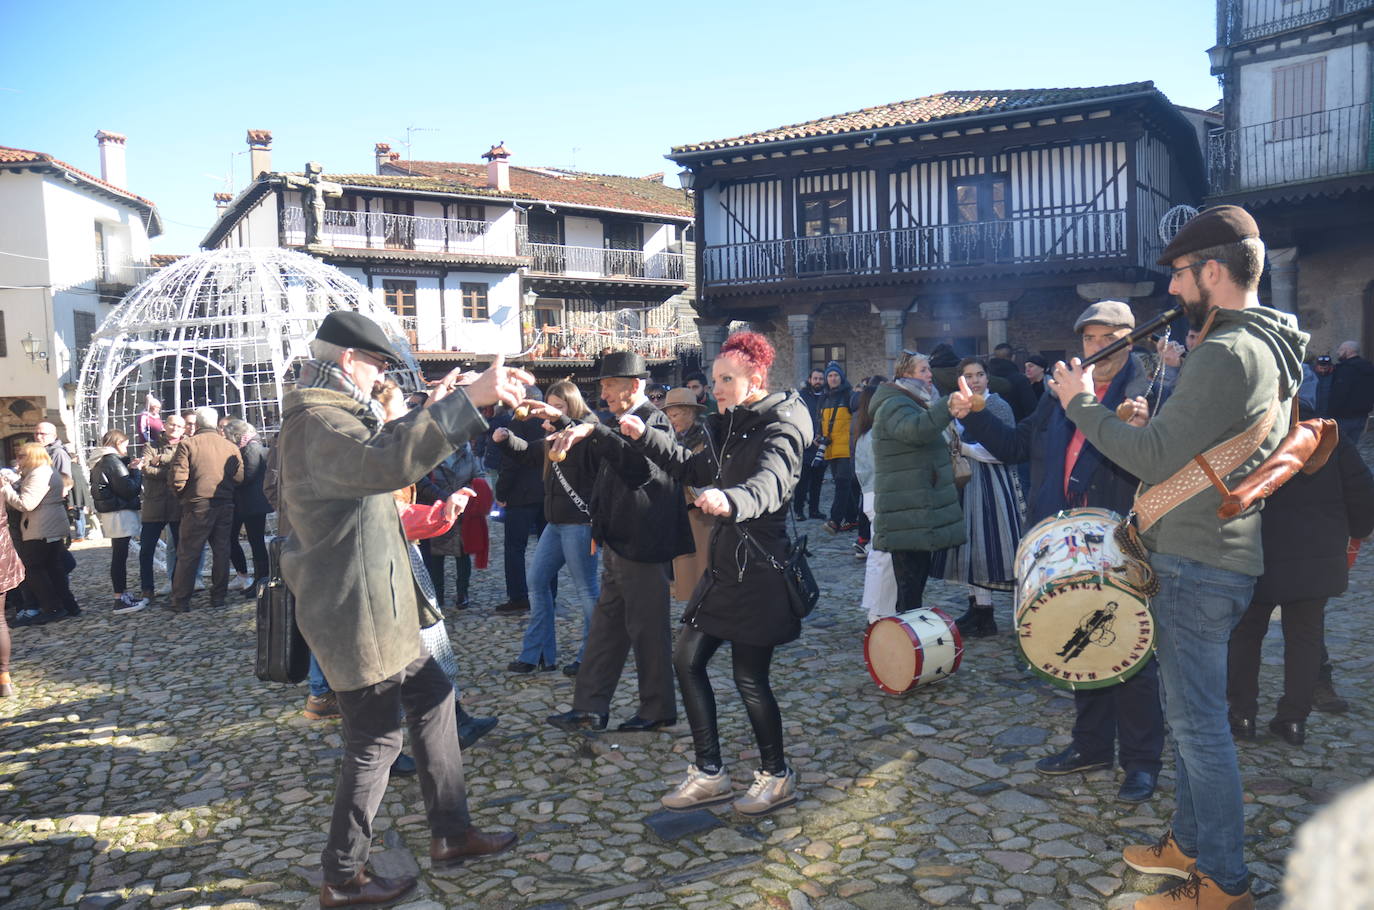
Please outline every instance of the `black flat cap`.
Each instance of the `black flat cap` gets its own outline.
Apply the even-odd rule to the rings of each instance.
[[[1260,236],[1258,226],[1252,216],[1242,207],[1231,205],[1222,205],[1206,209],[1185,223],[1165,249],[1156,264],[1169,267],[1175,259],[1202,250]]]
[[[382,330],[373,320],[357,312],[346,310],[337,310],[329,313],[322,322],[315,338],[345,348],[350,348],[373,354],[397,365],[403,362]]]
[[[646,379],[650,376],[646,364],[642,356],[634,352],[616,351],[605,355],[602,360],[600,374],[596,379],[617,378],[625,378]]]

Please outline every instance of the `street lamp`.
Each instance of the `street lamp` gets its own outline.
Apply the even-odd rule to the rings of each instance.
[[[693,189],[695,178],[694,172],[690,169],[683,169],[678,175],[680,186],[684,191],[689,191]]]
[[[30,331],[21,342],[22,348],[31,361],[43,360],[46,361],[49,355],[41,340],[34,337]]]

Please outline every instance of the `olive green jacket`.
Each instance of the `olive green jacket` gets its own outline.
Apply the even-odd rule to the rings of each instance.
[[[966,532],[958,492],[954,484],[950,454],[944,431],[951,421],[946,398],[939,399],[926,409],[889,382],[877,388],[868,409],[874,420],[871,432],[874,461],[874,496],[873,547],[886,551],[937,551],[964,543]]]
[[[357,690],[394,676],[423,654],[419,633],[422,596],[417,590],[401,522],[391,493],[414,483],[461,445],[486,430],[486,424],[464,394],[455,394],[379,428],[370,410],[346,394],[328,389],[309,388],[290,391],[283,400],[283,423],[277,444],[278,506],[289,519],[291,532],[282,549],[281,574],[296,599],[296,621],[332,686],[337,691]]]

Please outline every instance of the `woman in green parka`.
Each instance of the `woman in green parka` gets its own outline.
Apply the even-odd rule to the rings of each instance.
[[[873,418],[872,444],[875,461],[873,547],[891,553],[898,592],[898,613],[920,608],[933,554],[966,541],[965,525],[951,464],[948,430],[951,420],[946,400],[935,396],[928,357],[907,352],[897,363],[896,380],[879,386],[868,409]]]

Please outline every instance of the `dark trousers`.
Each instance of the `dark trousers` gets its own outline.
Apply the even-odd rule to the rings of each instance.
[[[1314,691],[1320,676],[1323,647],[1325,598],[1283,604],[1281,614],[1284,649],[1284,688],[1274,718],[1280,722],[1305,722],[1311,710]],[[1258,711],[1259,674],[1262,645],[1276,604],[1252,602],[1233,631],[1228,650],[1228,697],[1231,712],[1238,716],[1253,717]]]
[[[794,515],[799,518],[820,514],[820,499],[825,471],[824,465],[815,468],[812,463],[816,450],[815,446],[804,449],[800,478],[793,499]]]
[[[168,553],[171,565],[175,567],[175,550],[178,546],[180,522],[145,521],[142,525],[140,537],[140,578],[142,591],[151,592],[155,590],[154,573],[154,559],[157,543],[164,527],[169,528],[173,552]]]
[[[111,553],[110,576],[113,590],[116,595],[125,593],[127,585],[127,563],[131,540],[130,536],[111,538]]]
[[[247,565],[245,553],[239,541],[240,529],[245,531],[253,559],[253,578],[258,581],[267,578],[269,573],[267,548],[265,540],[266,515],[234,517],[230,534],[229,554],[231,562],[236,572],[247,575]]]
[[[79,607],[70,589],[67,566],[68,553],[64,541],[24,540],[20,545],[19,550],[26,574],[25,588],[33,606],[49,614],[78,613]]]
[[[532,535],[537,538],[542,533],[545,522],[542,503],[507,507],[503,509],[504,532],[504,567],[507,596],[509,600],[528,599],[526,564],[525,558],[529,540]]]
[[[609,547],[602,547],[603,567],[600,596],[594,609],[581,667],[577,675],[573,703],[574,710],[606,715],[629,653],[633,650],[638,677],[639,697],[638,715],[644,720],[657,721],[676,717],[676,695],[672,671],[668,563],[642,563],[620,557]]]
[[[835,488],[834,496],[830,509],[829,520],[837,524],[856,523],[859,511],[858,486],[855,479],[852,458],[827,460]]]
[[[233,513],[232,501],[211,501],[183,504],[176,571],[173,579],[172,602],[176,608],[187,607],[193,593],[202,549],[208,540],[212,557],[211,604],[223,603],[226,597],[229,572],[229,543]]]
[[[389,769],[402,747],[400,719],[404,710],[432,837],[462,837],[470,826],[461,756],[457,733],[453,685],[432,656],[426,654],[386,680],[362,689],[336,692],[345,740],[328,839],[321,856],[325,882],[342,885],[364,868],[369,854],[373,821],[389,781]]]
[[[447,556],[433,553],[430,539],[422,539],[417,543],[435,591],[437,605],[443,606],[445,598],[445,573]],[[455,564],[455,603],[461,603],[468,598],[472,568],[472,557],[468,554],[454,556]]]
[[[903,612],[920,608],[923,604],[923,596],[930,571],[932,556],[931,551],[891,551],[892,565],[897,588],[897,612]]]
[[[714,693],[706,668],[723,641],[690,625],[683,625],[672,657],[692,733],[697,767],[709,772],[722,767]],[[783,735],[780,711],[770,686],[769,671],[774,648],[731,642],[734,682],[744,705],[759,746],[761,770],[778,775],[784,773]]]
[[[1123,683],[1102,689],[1074,691],[1076,717],[1072,735],[1074,746],[1090,761],[1112,762],[1119,752],[1119,764],[1126,772],[1143,771],[1158,774],[1162,765],[1161,757],[1164,741],[1164,729],[1157,660],[1152,655],[1145,667]]]

